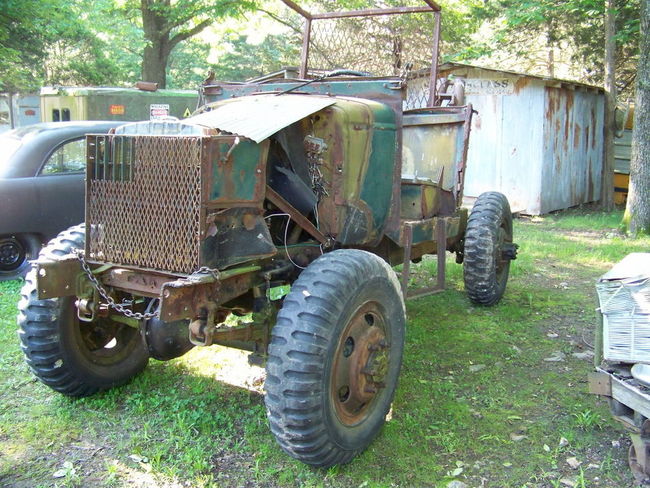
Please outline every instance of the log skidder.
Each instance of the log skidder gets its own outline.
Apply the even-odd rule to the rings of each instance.
[[[163,120],[128,123],[107,134],[86,136],[86,223],[60,235],[41,254],[24,287],[19,316],[20,335],[27,362],[41,382],[66,395],[83,396],[124,383],[144,369],[149,358],[167,360],[181,356],[195,346],[221,345],[250,351],[249,361],[267,366],[266,405],[271,431],[284,451],[301,461],[321,468],[348,462],[376,437],[391,407],[401,365],[405,331],[405,299],[443,290],[447,251],[465,259],[465,282],[472,302],[494,305],[504,293],[510,261],[516,257],[510,210],[505,196],[495,193],[481,194],[471,215],[461,206],[472,106],[440,106],[448,94],[436,93],[437,70],[435,62],[424,79],[415,79],[407,72],[381,73],[386,67],[395,68],[391,37],[404,46],[422,46],[421,37],[406,43],[407,32],[391,21],[404,14],[425,16],[419,25],[437,27],[441,10],[432,0],[425,0],[421,6],[312,15],[288,1],[287,5],[306,18],[306,38],[298,79],[271,76],[241,84],[208,80],[201,88],[202,108],[182,121]],[[372,36],[362,40],[376,66],[351,66],[315,77],[309,68],[310,54],[326,48],[309,51],[310,27],[326,21],[322,34],[346,29],[358,20]],[[409,289],[410,264],[431,253],[438,256],[437,286],[425,289]],[[359,45],[341,46],[335,41],[332,56]],[[328,60],[336,66],[360,56]],[[392,267],[403,264],[399,281]],[[431,50],[419,59],[432,60]]]

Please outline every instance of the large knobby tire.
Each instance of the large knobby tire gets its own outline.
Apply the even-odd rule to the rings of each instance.
[[[476,201],[469,217],[464,242],[464,280],[465,288],[471,301],[481,305],[492,305],[499,301],[504,293],[508,279],[510,262],[513,257],[513,233],[512,216],[507,198],[503,194],[496,192],[488,192],[480,195]]]
[[[280,446],[291,456],[310,465],[325,467],[348,462],[357,454],[366,448],[379,431],[391,406],[400,368],[404,341],[405,315],[404,303],[395,273],[382,259],[368,252],[357,250],[337,250],[322,256],[309,265],[292,287],[285,300],[272,334],[267,365],[266,394],[265,400],[271,429]]]
[[[75,303],[76,297],[67,297],[39,300],[37,296],[35,269],[27,274],[26,282],[21,291],[18,320],[21,345],[27,363],[39,380],[56,391],[72,397],[83,397],[124,383],[144,369],[148,361],[148,354],[138,329],[106,319],[98,319],[93,323],[82,322],[77,317]],[[54,259],[67,254],[74,248],[84,248],[84,225],[79,225],[61,233],[42,250],[41,256]]]

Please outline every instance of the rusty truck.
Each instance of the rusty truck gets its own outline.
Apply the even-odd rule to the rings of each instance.
[[[88,135],[85,222],[59,235],[41,253],[25,283],[19,308],[19,332],[26,361],[42,383],[67,396],[85,396],[126,382],[144,369],[149,359],[170,360],[194,348],[218,344],[251,351],[251,360],[266,364],[265,401],[271,431],[284,451],[307,464],[324,467],[345,463],[367,447],[386,420],[397,384],[405,335],[405,299],[440,291],[444,285],[446,252],[453,253],[464,268],[465,286],[472,302],[491,306],[502,297],[517,247],[513,242],[512,216],[506,196],[492,191],[479,196],[471,212],[461,206],[472,106],[458,105],[461,97],[438,89],[437,74],[441,8],[431,0],[407,7],[313,13],[289,0],[282,1],[303,19],[304,33],[299,76],[244,83],[207,82],[201,88],[202,107],[191,118],[127,123],[108,135]],[[430,254],[437,255],[437,276],[431,288],[408,288],[411,264]]]

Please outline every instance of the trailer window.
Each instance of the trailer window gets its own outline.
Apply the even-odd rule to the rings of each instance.
[[[59,109],[53,109],[52,112],[52,121],[55,122],[59,122],[61,118],[60,117],[60,113]]]
[[[62,121],[70,121],[71,119],[70,109],[66,108],[65,108],[63,109],[62,110]]]

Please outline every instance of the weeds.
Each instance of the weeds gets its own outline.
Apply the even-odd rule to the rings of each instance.
[[[589,409],[586,409],[579,412],[573,414],[573,416],[576,420],[575,423],[578,428],[584,430],[603,429],[604,420],[599,413],[597,413]]]
[[[193,350],[184,357],[165,363],[152,360],[145,372],[126,385],[79,401],[61,397],[32,379],[22,356],[14,328],[20,282],[0,282],[0,486],[95,486],[102,487],[153,486],[226,487],[237,486],[286,487],[445,487],[453,475],[470,486],[522,487],[560,486],[563,477],[572,478],[577,486],[634,487],[627,465],[625,440],[617,449],[610,442],[624,437],[603,402],[585,392],[585,378],[592,365],[571,355],[596,323],[594,281],[626,253],[650,249],[650,239],[630,240],[615,235],[620,213],[604,214],[573,211],[542,218],[516,220],[515,239],[521,246],[504,299],[493,308],[475,307],[467,300],[462,287],[462,268],[449,259],[446,292],[408,302],[407,335],[402,372],[390,419],[368,450],[348,465],[318,471],[296,462],[280,451],[269,432],[261,394],[262,370],[249,367],[244,353],[216,347]],[[435,258],[426,258],[415,267],[415,282],[435,276]],[[577,472],[569,469],[564,460],[568,455],[577,457],[585,468]],[[56,479],[53,475],[67,460],[75,471]],[[565,358],[557,362],[543,361],[561,351]],[[273,290],[273,298],[279,298],[287,289]],[[562,436],[569,446],[558,447]]]

